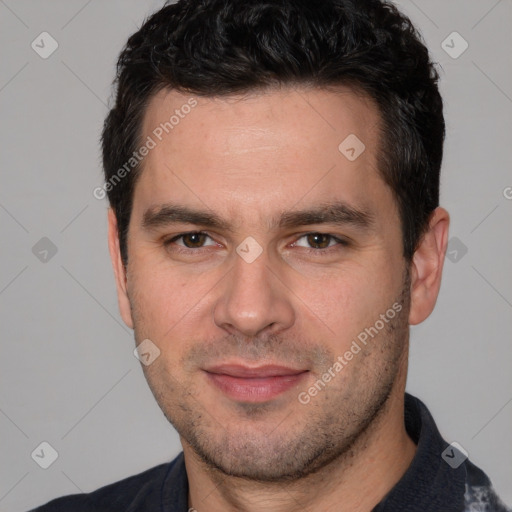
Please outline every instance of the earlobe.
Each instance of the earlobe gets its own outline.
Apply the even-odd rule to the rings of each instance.
[[[133,322],[127,288],[127,281],[126,270],[122,261],[119,241],[117,221],[115,214],[112,208],[108,209],[108,244],[116,282],[119,309],[122,318],[126,325],[133,329]]]
[[[411,305],[409,317],[409,325],[415,325],[425,320],[432,312],[436,303],[440,287],[443,267],[447,247],[449,224],[449,214],[444,208],[438,207],[431,214],[428,230],[422,238],[414,254],[411,266]]]

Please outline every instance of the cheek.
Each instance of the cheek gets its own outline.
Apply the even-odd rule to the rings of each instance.
[[[131,278],[129,281],[129,292],[131,303],[135,313],[135,327],[139,329],[150,330],[145,335],[156,339],[161,337],[165,324],[169,322],[169,317],[174,318],[179,312],[174,313],[174,309],[183,302],[176,299],[176,281],[171,288],[170,276],[156,271],[155,267],[151,265],[141,264],[137,265],[136,258],[132,259]]]
[[[129,290],[130,298],[134,312],[135,327],[139,334],[154,340],[165,347],[174,337],[186,338],[185,334],[190,329],[199,330],[198,318],[207,303],[207,298],[218,280],[213,273],[195,274],[185,272],[183,267],[138,262],[134,258]]]
[[[307,279],[303,276],[296,278],[294,283],[290,287],[300,299],[297,304],[302,312],[297,318],[308,319],[301,328],[310,329],[315,325],[316,337],[325,335],[331,344],[335,345],[339,348],[348,344],[362,331],[369,326],[374,325],[380,314],[384,314],[393,303],[398,292],[400,283],[397,276],[393,273],[379,265],[374,264],[367,267],[359,266],[346,267]]]

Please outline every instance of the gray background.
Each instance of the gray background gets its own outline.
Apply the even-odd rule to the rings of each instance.
[[[1,169],[0,209],[2,260],[0,271],[0,299],[2,336],[0,422],[3,449],[0,467],[0,511],[21,511],[62,494],[89,491],[173,458],[180,450],[179,440],[153,400],[133,352],[133,335],[119,317],[113,276],[107,248],[106,201],[93,198],[92,189],[102,184],[98,139],[109,99],[116,58],[125,40],[160,2],[79,0],[52,1],[0,0],[0,67]],[[512,71],[510,62],[512,7],[511,0],[403,0],[399,4],[420,29],[436,61],[440,62],[447,128],[441,202],[452,213],[450,259],[446,261],[442,288],[435,313],[423,324],[412,328],[411,359],[408,390],[426,401],[447,441],[458,441],[490,476],[505,501],[512,504],[512,372],[511,201],[512,188]],[[42,59],[30,46],[42,31],[48,31],[60,46],[48,59]],[[30,456],[43,440],[51,444],[58,453],[58,459],[45,471]],[[456,59],[447,54],[441,44],[455,30],[469,43],[469,48]],[[51,240],[57,249],[56,255],[40,253],[43,236]],[[460,51],[460,39],[445,43]]]

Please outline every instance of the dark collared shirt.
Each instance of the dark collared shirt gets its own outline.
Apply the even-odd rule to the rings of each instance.
[[[488,477],[467,459],[462,451],[443,440],[428,409],[421,401],[406,393],[405,398],[405,423],[408,434],[417,445],[417,451],[409,468],[400,480],[372,512],[511,512],[501,502],[495,493]],[[32,512],[188,512],[188,482],[182,453],[171,462],[157,466],[142,473],[104,487],[88,494],[81,494],[58,498]]]

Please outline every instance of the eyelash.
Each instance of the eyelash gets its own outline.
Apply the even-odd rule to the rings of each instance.
[[[313,253],[317,256],[329,255],[334,250],[341,248],[350,246],[350,243],[346,240],[327,233],[312,231],[314,232],[309,232],[302,235],[294,242],[294,244],[299,240],[310,235],[321,235],[329,237],[329,243],[333,241],[338,242],[334,245],[323,249],[307,248],[302,248],[309,253]],[[189,231],[191,232],[182,233],[164,241],[163,244],[166,248],[173,243],[187,235],[203,235],[211,239],[210,235],[208,233],[201,231]],[[206,247],[190,248],[182,246],[177,246],[175,250],[176,252],[189,254],[192,252],[196,252],[200,249],[204,249]]]

